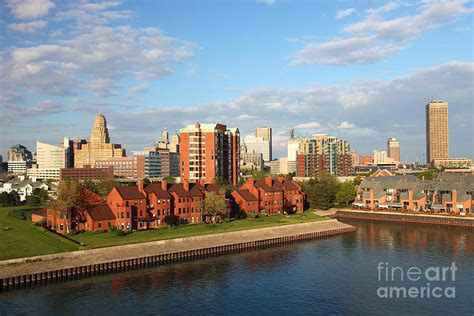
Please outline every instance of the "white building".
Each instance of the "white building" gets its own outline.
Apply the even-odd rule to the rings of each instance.
[[[249,135],[244,137],[244,143],[247,149],[247,153],[260,153],[263,155],[263,159],[265,163],[267,163],[271,161],[271,142],[263,137],[258,137],[253,135]]]
[[[24,176],[20,176],[13,179],[8,182],[4,183],[0,183],[0,193],[4,192],[9,193],[16,191],[20,197],[20,201],[25,201],[27,196],[31,195],[35,189],[42,189],[47,191],[50,188],[47,184],[36,180],[36,178],[25,178]]]
[[[25,175],[27,171],[28,168],[32,168],[30,167],[32,166],[34,161],[29,160],[27,161],[9,161],[7,162],[8,166],[8,171],[14,173],[12,174],[21,175]]]
[[[35,177],[39,179],[45,179],[60,180],[60,169],[67,167],[67,150],[62,147],[52,145],[38,141],[36,142],[37,164],[32,168],[27,170],[27,174],[31,177]],[[69,139],[65,137],[63,144],[69,145]]]
[[[378,164],[392,164],[394,163],[394,159],[389,157],[388,156],[386,151],[382,151],[374,150],[373,153],[373,163],[377,165]]]

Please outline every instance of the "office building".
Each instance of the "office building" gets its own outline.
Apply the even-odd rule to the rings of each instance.
[[[111,144],[108,131],[106,118],[101,114],[97,114],[94,121],[90,139],[84,144],[80,144],[80,148],[74,150],[74,165],[76,168],[86,166],[86,165],[93,166],[97,160],[101,160],[120,157],[125,157],[125,150],[121,148],[120,144]]]
[[[8,160],[9,162],[20,161],[26,161],[33,160],[33,156],[31,152],[24,146],[20,144],[17,144],[9,148],[8,155]]]
[[[268,127],[257,127],[255,132],[255,136],[257,137],[261,137],[266,142],[268,142],[268,155],[267,157],[264,153],[264,160],[267,161],[272,161],[272,128]]]
[[[373,153],[373,163],[377,165],[384,164],[394,164],[395,162],[393,158],[388,157],[387,153],[386,151],[382,151],[374,150]]]
[[[388,157],[393,159],[397,163],[401,161],[400,158],[400,142],[396,139],[398,138],[390,137],[387,142],[387,155]]]
[[[431,100],[426,106],[426,147],[427,163],[431,164],[434,159],[445,159],[449,158],[449,148],[448,125],[448,102],[444,101],[435,101]]]
[[[265,140],[265,138],[263,137],[259,137],[252,135],[248,135],[244,137],[243,142],[246,148],[248,154],[249,153],[261,153],[263,157],[263,159],[265,163],[269,163],[271,160],[271,145],[269,141]]]
[[[67,152],[68,148],[64,148],[61,146],[56,146],[38,141],[36,143],[36,154],[37,158],[36,165],[33,165],[33,168],[27,170],[27,174],[30,176],[33,176],[39,179],[43,179],[60,180],[60,169],[69,167],[67,166],[68,159]],[[69,146],[69,140],[65,139],[62,143]]]
[[[181,180],[187,180],[193,183],[203,181],[206,183],[212,183],[216,177],[220,177],[234,184],[238,182],[239,168],[240,146],[240,134],[238,129],[234,128],[227,128],[226,125],[216,123],[210,124],[190,124],[180,130],[180,172]]]

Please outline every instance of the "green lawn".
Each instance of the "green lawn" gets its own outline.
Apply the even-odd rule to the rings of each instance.
[[[248,219],[238,220],[221,224],[205,224],[182,226],[178,228],[165,228],[131,233],[125,236],[118,236],[113,232],[87,232],[68,235],[69,238],[85,244],[85,248],[96,248],[144,242],[219,233],[274,226],[325,220],[330,218],[315,215],[311,210],[302,214],[291,215],[287,217],[282,215],[265,217],[258,219]],[[42,255],[61,252],[79,250],[79,246],[71,241],[38,227],[34,227],[32,222],[19,220],[8,216],[9,207],[0,207],[0,260]]]
[[[227,232],[266,227],[300,223],[314,221],[326,220],[330,218],[317,216],[312,212],[307,211],[303,215],[299,214],[291,215],[287,218],[286,216],[280,215],[265,217],[258,219],[247,219],[237,220],[220,224],[210,224],[188,225],[173,229],[171,228],[161,228],[156,230],[152,230],[136,232],[131,233],[126,236],[118,236],[113,232],[87,232],[70,235],[69,238],[85,243],[86,248],[96,248],[150,241],[170,239]]]
[[[60,237],[41,228],[34,227],[32,221],[25,221],[9,217],[8,214],[10,207],[0,207],[0,260],[4,260],[23,257],[42,255],[60,252],[78,250],[78,245],[64,238]]]

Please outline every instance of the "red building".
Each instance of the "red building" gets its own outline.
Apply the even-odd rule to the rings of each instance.
[[[206,189],[202,184],[198,183],[190,184],[187,180],[183,180],[183,182],[178,184],[173,184],[168,190],[172,197],[172,207],[174,216],[185,222],[193,224],[202,222],[202,210],[201,205],[205,195]]]
[[[149,213],[150,219],[150,224],[151,228],[156,228],[162,226],[166,224],[164,219],[172,215],[171,195],[168,191],[167,185],[167,181],[164,181],[160,183],[154,183],[150,184],[145,187],[145,191],[147,196],[147,208]]]
[[[114,178],[114,172],[113,165],[105,168],[94,168],[90,166],[85,166],[81,168],[60,168],[60,179],[79,180],[93,180],[106,179],[110,179]]]
[[[277,179],[267,178],[259,181],[255,181],[251,178],[237,190],[231,193],[234,201],[234,206],[237,206],[239,210],[255,214],[262,213],[271,215],[276,214],[281,214],[285,212],[304,211],[304,195],[299,184],[292,180],[289,180],[279,176]]]
[[[370,156],[359,155],[359,166],[367,166],[373,164],[373,158],[374,157]]]
[[[107,197],[107,203],[111,209],[115,216],[117,229],[128,230],[135,229],[137,230],[148,229],[150,220],[147,210],[147,200],[143,186],[143,182],[139,181],[137,186],[114,187]]]
[[[239,129],[233,128],[228,128],[222,124],[201,124],[200,123],[187,125],[184,129],[180,129],[180,146],[181,150],[180,155],[180,175],[182,180],[185,179],[192,183],[204,181],[204,183],[212,183],[216,177],[220,177],[234,184],[238,183],[239,167],[240,145],[239,141],[240,137]]]

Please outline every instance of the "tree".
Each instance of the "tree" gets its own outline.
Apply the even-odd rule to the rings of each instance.
[[[340,184],[337,178],[333,176],[329,175],[323,175],[316,178],[312,178],[304,185],[305,191],[307,195],[307,199],[311,208],[321,209],[325,210],[333,207],[336,200],[336,195],[339,190]]]
[[[20,198],[19,194],[15,191],[13,191],[9,193],[5,192],[2,192],[0,195],[0,205],[3,206],[15,206],[20,204]]]
[[[356,192],[356,187],[353,181],[347,181],[343,183],[342,183],[339,190],[336,195],[336,201],[338,205],[342,205],[347,206],[352,202],[354,201]]]
[[[296,172],[295,171],[288,173],[285,177],[287,178],[285,179],[292,180],[295,176],[296,178]]]
[[[171,176],[167,176],[163,178],[164,181],[168,181],[166,182],[170,184],[175,184],[176,182],[176,181],[175,177]]]
[[[69,220],[68,220],[71,208],[76,205],[78,198],[78,190],[80,187],[80,183],[77,181],[65,180],[61,180],[59,186],[57,196],[57,198],[53,204],[53,208],[58,212],[59,217],[64,223],[66,227],[66,232],[69,233]]]
[[[98,194],[99,194],[103,197],[105,197],[110,193],[113,188],[119,186],[119,183],[114,179],[102,179],[97,185]]]
[[[143,184],[146,185],[151,184],[151,182],[148,178],[144,178],[143,180]]]
[[[208,192],[205,196],[205,197],[202,203],[202,208],[204,213],[212,214],[215,215],[219,214],[225,217],[229,217],[230,210],[229,206],[224,196],[219,194],[217,194],[214,192]]]
[[[250,175],[253,179],[257,181],[262,180],[268,176],[268,174],[263,171],[255,169],[253,169],[248,171],[248,175]]]
[[[98,187],[94,182],[90,180],[87,180],[82,183],[82,187],[90,190],[95,193],[100,194],[99,191]]]

